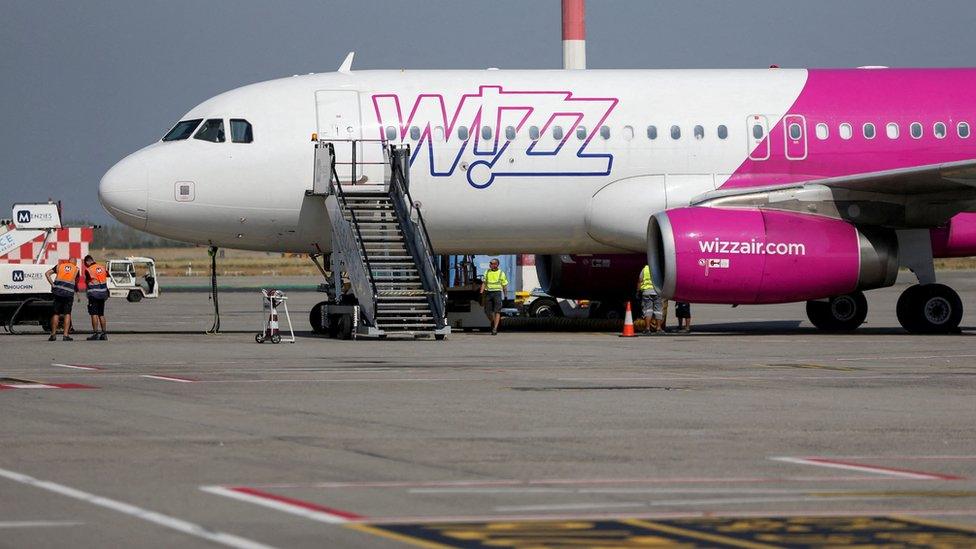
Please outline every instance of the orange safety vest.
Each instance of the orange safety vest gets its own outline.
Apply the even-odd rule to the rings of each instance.
[[[107,283],[108,273],[104,266],[94,263],[86,268],[87,276],[87,294],[90,299],[108,299],[108,288]]]
[[[55,280],[52,286],[52,293],[59,296],[66,297],[73,297],[76,290],[76,282],[79,272],[78,268],[73,262],[61,260],[56,268],[56,275]]]

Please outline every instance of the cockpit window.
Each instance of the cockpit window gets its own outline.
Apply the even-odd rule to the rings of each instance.
[[[191,136],[193,132],[203,119],[193,119],[178,122],[162,139],[162,141],[172,141],[185,140]]]
[[[223,120],[221,119],[208,119],[202,124],[200,128],[194,136],[195,139],[218,143],[221,143],[225,141],[225,136]]]
[[[253,140],[253,132],[251,124],[247,120],[241,119],[230,119],[230,125],[232,141],[234,143],[251,143]]]

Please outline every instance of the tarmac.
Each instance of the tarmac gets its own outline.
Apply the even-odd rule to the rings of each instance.
[[[958,289],[967,308],[961,335],[907,336],[894,317],[895,302],[907,279],[892,288],[869,292],[869,323],[853,334],[820,334],[806,321],[802,304],[753,307],[693,306],[695,333],[628,338],[605,332],[453,333],[447,341],[335,341],[311,336],[306,313],[322,294],[293,290],[288,301],[298,340],[293,344],[256,344],[261,304],[258,292],[230,292],[220,295],[223,334],[205,335],[213,315],[206,293],[165,293],[152,303],[109,302],[109,341],[48,342],[35,326],[22,335],[0,335],[0,547],[576,547],[821,547],[825,546],[976,547],[976,339],[976,272],[940,273],[940,280]],[[87,324],[83,301],[74,307],[80,332]]]

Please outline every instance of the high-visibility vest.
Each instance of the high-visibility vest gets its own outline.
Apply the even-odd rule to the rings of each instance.
[[[85,269],[88,275],[87,286],[87,296],[92,299],[108,299],[108,288],[107,283],[108,273],[104,266],[94,263]]]
[[[78,268],[73,262],[67,261],[60,261],[56,268],[56,274],[52,289],[53,294],[64,297],[73,297],[76,290],[76,282],[79,272]]]
[[[645,292],[654,293],[655,291],[652,280],[651,271],[649,265],[645,265],[642,272],[641,278],[640,291]]]
[[[497,270],[488,270],[485,274],[485,279],[486,289],[489,291],[502,291],[503,287],[508,285],[508,281],[504,271],[499,269]]]

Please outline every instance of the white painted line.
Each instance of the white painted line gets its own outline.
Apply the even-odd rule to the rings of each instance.
[[[309,519],[314,521],[332,524],[343,524],[360,519],[358,516],[311,503],[282,497],[252,489],[242,487],[235,489],[222,486],[201,486],[200,490],[205,492],[262,506]]]
[[[910,360],[938,359],[951,358],[971,358],[976,357],[976,354],[966,354],[962,355],[933,355],[911,356],[885,356],[863,357],[837,358],[834,360],[841,361],[859,361],[882,360]]]
[[[55,386],[37,383],[33,383],[31,384],[3,384],[3,386],[8,388],[15,389],[52,389],[57,388]]]
[[[625,508],[644,507],[648,504],[641,502],[622,502],[620,503],[585,503],[563,504],[553,504],[506,506],[497,506],[493,508],[497,511],[502,512],[541,511],[563,511],[593,509],[608,509]]]
[[[832,459],[815,457],[802,458],[792,457],[771,457],[772,460],[797,464],[866,472],[898,478],[920,480],[960,480],[960,477],[894,468],[842,461]]]
[[[0,469],[0,477],[16,482],[45,490],[111,510],[212,542],[239,549],[271,549],[271,546],[266,545],[227,533],[212,530],[196,524],[119,501],[103,497],[49,481],[40,480],[27,475],[4,469]]]
[[[101,371],[102,368],[91,366],[80,365],[66,364],[56,363],[52,363],[52,366],[72,369],[76,369],[90,371]]]
[[[431,382],[458,381],[470,381],[463,378],[357,378],[334,378],[330,379],[262,379],[240,380],[219,380],[199,381],[199,383],[214,383],[225,384],[248,383],[309,383],[332,382]],[[154,377],[152,376],[142,376],[145,377]]]
[[[83,525],[85,522],[73,521],[0,521],[0,529],[15,528],[33,528],[56,527],[66,527]]]
[[[890,499],[890,496],[879,495],[873,496],[852,495],[829,498],[816,496],[788,497],[723,498],[701,499],[663,500],[645,502],[598,503],[588,504],[584,503],[574,504],[498,506],[494,510],[501,512],[548,511],[560,511],[611,508],[659,507],[670,507],[708,505],[738,505],[762,503],[785,503],[790,502],[831,501],[837,499],[842,499],[846,501]]]
[[[545,488],[414,488],[406,491],[412,494],[549,494],[556,493],[563,494],[580,492],[579,490],[569,489]]]
[[[185,378],[174,377],[170,376],[149,374],[143,374],[145,375],[140,375],[140,377],[181,383],[192,383],[196,382],[196,380]]]

